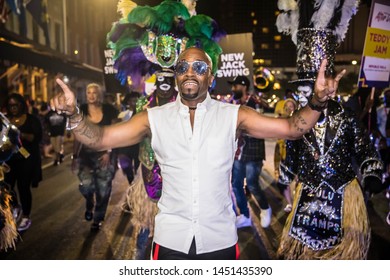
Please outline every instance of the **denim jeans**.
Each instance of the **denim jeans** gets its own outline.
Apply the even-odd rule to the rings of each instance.
[[[78,177],[80,182],[79,186],[79,190],[86,200],[86,211],[94,211],[94,222],[100,222],[104,220],[110,197],[111,196],[112,184],[116,171],[116,167],[114,158],[111,159],[111,162],[108,167],[102,168],[98,159],[99,155],[91,155],[90,158],[80,158]]]
[[[232,176],[232,186],[233,190],[236,200],[237,206],[241,213],[247,217],[249,217],[249,210],[246,196],[244,190],[244,179],[246,178],[247,187],[251,193],[258,203],[261,209],[268,209],[269,205],[264,192],[261,188],[259,182],[259,178],[263,164],[263,162],[254,162],[252,161],[248,162],[244,162],[239,160],[235,160],[233,165]]]

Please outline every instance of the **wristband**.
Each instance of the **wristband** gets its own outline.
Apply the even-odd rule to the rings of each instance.
[[[315,97],[315,94],[313,94],[308,101],[308,105],[311,109],[316,111],[321,112],[326,108],[327,108],[327,101],[323,102],[319,101],[317,97]],[[313,103],[313,99],[316,99],[316,103],[319,103],[320,105]]]
[[[76,106],[76,113],[73,114],[67,118],[66,126],[66,130],[70,131],[78,127],[81,122],[84,118],[84,116],[82,112],[80,114],[80,110],[78,106]],[[78,116],[81,115],[82,116],[78,119],[80,120],[72,121],[71,122],[71,118],[73,120],[75,116]]]

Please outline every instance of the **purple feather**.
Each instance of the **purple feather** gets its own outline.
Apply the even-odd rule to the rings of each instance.
[[[130,75],[133,85],[136,87],[140,85],[143,77],[147,74],[152,74],[158,70],[157,66],[151,62],[147,60],[141,48],[137,47],[138,48],[128,48],[123,50],[115,62],[114,66],[118,71],[116,77],[121,83],[123,85],[127,83],[127,79]]]

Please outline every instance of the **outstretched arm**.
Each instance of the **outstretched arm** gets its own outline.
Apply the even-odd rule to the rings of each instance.
[[[259,114],[254,110],[245,106],[240,107],[238,118],[238,129],[242,130],[254,137],[259,138],[272,138],[295,139],[299,138],[313,127],[317,121],[321,113],[320,108],[326,109],[327,100],[335,95],[339,81],[345,73],[345,70],[341,71],[335,78],[325,78],[325,69],[327,61],[323,59],[315,83],[313,96],[309,102],[311,106],[307,106],[294,112],[292,116],[288,118],[273,118]]]
[[[50,102],[52,109],[67,115],[68,119],[68,128],[71,128],[76,140],[96,150],[103,150],[132,145],[141,141],[150,132],[147,111],[135,115],[129,121],[108,126],[100,127],[90,122],[77,109],[75,95],[64,82],[57,78],[57,82],[63,90],[63,92],[56,95]]]

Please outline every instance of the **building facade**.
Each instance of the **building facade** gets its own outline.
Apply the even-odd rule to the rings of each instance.
[[[54,80],[58,77],[65,79],[81,98],[86,85],[91,82],[103,83],[103,52],[105,45],[105,37],[110,28],[113,21],[117,20],[116,1],[96,0],[92,1],[86,0],[32,0],[30,1],[0,1],[3,12],[2,20],[0,26],[0,100],[1,104],[9,92],[17,92],[36,100],[48,101],[58,89]],[[15,8],[11,3],[24,2],[26,3]]]

